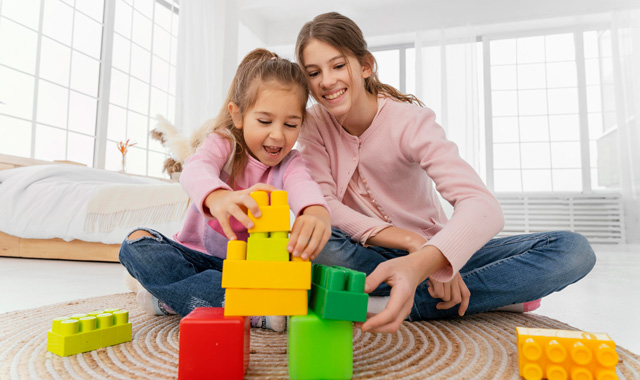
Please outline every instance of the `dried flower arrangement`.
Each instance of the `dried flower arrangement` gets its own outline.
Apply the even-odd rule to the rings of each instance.
[[[122,156],[122,167],[121,172],[125,173],[126,167],[126,155],[130,147],[134,146],[138,143],[130,143],[130,139],[128,139],[124,142],[120,141],[117,145],[119,151],[121,152]]]

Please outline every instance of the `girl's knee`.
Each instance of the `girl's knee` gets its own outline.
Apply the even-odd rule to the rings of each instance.
[[[142,240],[146,240],[150,239],[159,242],[163,240],[161,235],[157,232],[149,229],[137,229],[130,233],[126,239],[124,243],[132,244]]]
[[[138,240],[145,236],[151,237],[155,237],[152,234],[145,230],[134,230],[127,238],[127,240],[131,241]]]
[[[560,242],[566,254],[572,262],[572,267],[577,271],[579,271],[581,276],[583,276],[590,272],[595,265],[596,261],[596,255],[587,239],[581,234],[567,231],[561,233]]]
[[[130,233],[121,245],[119,256],[120,262],[124,264],[130,262],[144,261],[149,256],[159,248],[158,244],[163,242],[162,236],[155,231],[143,229],[139,229]],[[148,244],[139,244],[143,242]]]

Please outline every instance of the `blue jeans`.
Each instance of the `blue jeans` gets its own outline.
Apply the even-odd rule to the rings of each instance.
[[[180,315],[185,316],[197,307],[222,307],[224,299],[224,290],[221,286],[223,260],[188,248],[172,240],[153,230],[143,229],[153,235],[131,240],[126,239],[122,244],[119,256],[120,261],[134,278],[153,295],[164,302]]]
[[[471,294],[467,315],[491,310],[508,305],[536,300],[562,289],[587,275],[595,264],[596,257],[587,240],[580,234],[563,231],[539,233],[492,239],[473,255],[465,265],[460,269],[460,273]],[[342,231],[334,228],[330,240],[315,260],[319,264],[343,266],[369,274],[382,262],[401,256],[408,255],[407,251],[374,247],[366,248],[352,239]],[[417,287],[413,307],[408,320],[422,320],[437,319],[457,316],[458,306],[445,310],[438,310],[435,305],[442,300],[431,298],[426,280]],[[379,296],[389,296],[390,287],[383,283],[370,295]]]

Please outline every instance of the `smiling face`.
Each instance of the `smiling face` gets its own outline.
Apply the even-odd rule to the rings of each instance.
[[[350,111],[360,109],[367,101],[367,94],[363,80],[371,75],[370,67],[361,65],[355,57],[351,55],[344,56],[340,51],[331,45],[313,38],[307,45],[302,52],[305,72],[307,73],[311,95],[323,106],[339,120],[346,117]]]
[[[276,166],[291,151],[298,137],[303,118],[304,104],[301,108],[301,97],[298,89],[289,89],[276,85],[263,84],[257,89],[258,94],[254,105],[241,115],[238,106],[234,103],[229,103],[229,109],[236,127],[242,130],[244,139],[251,155],[262,163],[268,166]]]

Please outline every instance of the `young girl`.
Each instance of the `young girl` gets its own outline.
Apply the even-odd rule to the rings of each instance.
[[[314,179],[319,183],[332,213],[332,236],[316,262],[349,267],[367,273],[366,292],[370,293],[369,311],[380,311],[360,326],[364,331],[392,332],[398,329],[403,320],[423,320],[482,312],[510,305],[511,309],[526,311],[536,308],[540,298],[561,289],[585,276],[595,264],[595,256],[584,236],[569,232],[551,232],[492,239],[502,228],[504,223],[500,205],[471,167],[459,157],[456,145],[447,140],[433,113],[412,95],[406,95],[378,80],[375,59],[368,49],[361,31],[353,21],[337,13],[321,14],[303,26],[298,36],[296,50],[298,63],[307,74],[311,94],[318,104],[311,107],[300,138],[301,150]],[[448,221],[436,194],[436,189],[455,209]]]
[[[246,214],[248,209],[258,218],[261,210],[249,194],[258,190],[272,191],[282,189],[288,192],[291,209],[296,215],[287,249],[293,256],[311,259],[316,257],[330,237],[330,227],[328,207],[317,184],[313,182],[298,152],[292,149],[305,116],[308,91],[304,74],[297,65],[266,50],[257,49],[247,55],[240,64],[223,106],[210,132],[194,154],[186,160],[180,182],[192,201],[183,228],[171,240],[155,231],[146,229],[135,230],[121,245],[120,261],[145,289],[138,294],[138,300],[145,309],[152,313],[177,313],[184,316],[198,306],[217,307],[223,306],[224,290],[221,286],[222,265],[229,239],[246,239],[252,223]],[[279,331],[284,329],[285,317],[252,318],[252,325],[260,325]]]

